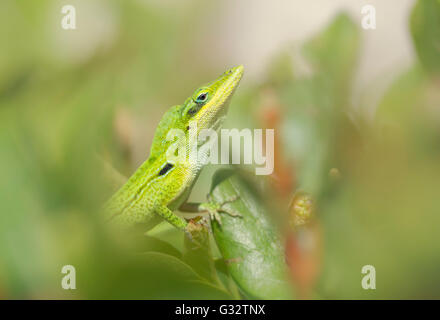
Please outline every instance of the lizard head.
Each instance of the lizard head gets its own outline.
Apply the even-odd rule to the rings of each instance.
[[[210,83],[199,88],[186,100],[183,106],[181,115],[186,129],[188,130],[191,121],[195,121],[197,125],[197,131],[204,129],[217,129],[221,124],[222,120],[226,114],[230,98],[234,92],[242,76],[244,67],[240,65],[229,70],[224,73],[218,78]]]

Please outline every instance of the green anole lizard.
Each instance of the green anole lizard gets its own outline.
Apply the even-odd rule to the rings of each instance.
[[[232,215],[238,215],[223,208],[221,204],[210,202],[199,204],[186,202],[204,164],[199,162],[189,161],[188,156],[183,160],[170,160],[167,151],[173,142],[166,139],[170,130],[179,129],[189,135],[190,124],[196,124],[198,135],[201,129],[213,129],[218,130],[225,118],[230,98],[238,85],[243,73],[243,65],[231,69],[212,82],[199,88],[181,105],[174,106],[167,111],[159,123],[154,136],[149,157],[128,180],[110,199],[106,205],[105,211],[110,214],[112,218],[126,224],[144,223],[147,230],[153,227],[164,219],[174,226],[189,233],[198,228],[192,221],[188,223],[185,219],[174,213],[175,210],[191,212],[208,212],[212,218],[219,220],[218,212],[223,211]]]

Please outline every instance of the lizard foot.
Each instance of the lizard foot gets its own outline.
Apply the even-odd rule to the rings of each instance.
[[[191,241],[196,243],[198,242],[197,240],[208,226],[206,219],[202,217],[197,217],[189,220],[187,225],[184,230],[185,233]]]
[[[230,208],[226,207],[223,206],[226,204],[231,203],[239,199],[239,196],[235,196],[229,199],[227,199],[220,203],[216,202],[211,198],[210,194],[207,195],[208,202],[200,205],[200,208],[208,213],[212,221],[213,220],[214,220],[218,222],[221,227],[222,224],[221,217],[219,213],[222,212],[227,214],[233,217],[241,217],[240,213]]]

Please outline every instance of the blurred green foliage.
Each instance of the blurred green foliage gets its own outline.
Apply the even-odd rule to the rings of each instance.
[[[241,289],[248,297],[256,299],[288,299],[293,297],[294,290],[290,285],[287,278],[287,268],[284,256],[284,251],[275,227],[271,221],[263,203],[259,201],[256,190],[253,190],[251,181],[246,181],[231,170],[219,170],[213,178],[212,193],[214,200],[219,203],[223,203],[232,199],[238,198],[227,205],[242,216],[234,217],[221,212],[221,225],[217,222],[212,222],[213,234],[220,251],[230,274]]]
[[[0,131],[0,298],[184,298],[188,299],[285,298],[268,285],[272,276],[281,277],[282,255],[279,247],[266,247],[276,229],[254,227],[249,223],[220,230],[214,226],[214,236],[204,234],[204,246],[196,247],[170,226],[161,224],[146,235],[137,229],[128,234],[109,229],[96,218],[100,207],[115,188],[102,177],[102,163],[96,160],[99,153],[126,177],[146,158],[150,141],[160,117],[167,108],[184,99],[193,89],[229,67],[216,64],[205,50],[212,45],[203,26],[214,17],[217,2],[187,1],[174,7],[146,1],[77,1],[78,8],[96,19],[89,29],[65,34],[59,26],[60,9],[64,2],[55,0],[25,1],[2,0],[0,8]],[[302,45],[300,52],[309,69],[307,74],[298,73],[298,62],[290,49],[281,52],[268,66],[266,76],[258,83],[244,83],[233,98],[228,125],[236,127],[262,127],[256,112],[268,88],[274,95],[282,113],[278,133],[285,162],[292,164],[297,189],[308,191],[317,203],[317,219],[322,227],[322,263],[313,293],[315,298],[440,298],[440,242],[438,231],[440,220],[439,186],[440,176],[440,2],[436,0],[416,1],[408,26],[418,56],[413,65],[396,78],[376,105],[366,106],[376,109],[374,119],[368,119],[352,97],[352,86],[362,42],[359,26],[346,14],[338,14],[327,27]],[[232,268],[223,262],[222,255],[235,255],[236,246],[225,244],[236,236],[233,227],[249,233],[248,239],[257,247],[255,254],[270,258],[260,266],[250,262],[245,267],[265,271],[264,275]],[[283,205],[272,207],[274,193],[266,192],[251,201],[262,203],[260,211],[246,213],[283,216]],[[61,288],[61,266],[73,264],[77,271],[77,290],[68,291]],[[369,263],[377,269],[377,290],[363,290],[361,268]],[[209,168],[201,178],[191,197],[203,199],[211,181],[211,173],[217,168]],[[338,178],[328,176],[332,168],[337,168]],[[281,232],[273,238],[284,238]]]
[[[440,54],[440,2],[437,0],[428,0],[426,1],[418,1],[411,14],[411,31],[413,38],[415,47],[419,56],[421,64],[425,67],[427,72],[439,75],[440,71],[440,62],[438,58]]]

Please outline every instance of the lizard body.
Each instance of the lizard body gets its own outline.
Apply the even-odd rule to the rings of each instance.
[[[111,214],[113,218],[127,224],[145,223],[147,228],[151,228],[164,219],[179,229],[187,231],[189,225],[187,221],[173,212],[185,204],[203,166],[203,161],[190,161],[187,156],[184,160],[170,160],[167,151],[174,142],[166,138],[171,129],[179,129],[189,135],[190,124],[197,124],[197,134],[203,129],[219,129],[226,115],[230,98],[238,85],[243,73],[243,66],[239,66],[229,70],[212,82],[197,89],[183,104],[172,107],[165,113],[156,130],[150,151],[149,157],[135,172],[128,180],[110,199],[106,205],[105,211]]]

